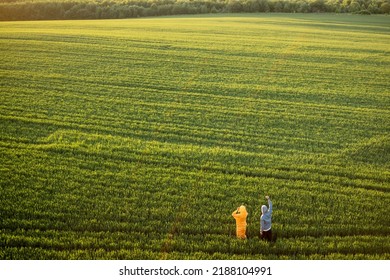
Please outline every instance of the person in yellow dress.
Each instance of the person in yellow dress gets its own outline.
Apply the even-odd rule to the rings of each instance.
[[[241,239],[245,239],[247,238],[246,233],[246,228],[247,226],[246,219],[248,215],[246,208],[244,205],[242,205],[236,209],[232,214],[232,215],[236,221],[236,233],[237,237]]]

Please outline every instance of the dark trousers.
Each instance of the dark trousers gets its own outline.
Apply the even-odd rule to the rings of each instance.
[[[272,231],[271,229],[267,231],[263,231],[261,235],[261,239],[264,239],[268,241],[272,241]]]

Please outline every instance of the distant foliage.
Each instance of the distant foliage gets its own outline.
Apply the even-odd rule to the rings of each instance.
[[[96,19],[119,18],[129,18],[155,16],[191,14],[220,13],[248,13],[261,12],[310,13],[328,12],[370,14],[390,13],[390,0],[247,0],[243,1],[235,0],[128,0],[3,0],[0,4],[0,20],[32,20],[55,19]]]

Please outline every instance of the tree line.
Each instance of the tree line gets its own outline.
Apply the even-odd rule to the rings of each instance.
[[[244,13],[266,12],[309,13],[329,12],[338,13],[381,14],[390,13],[390,0],[242,0],[244,1],[236,0],[3,0],[0,4],[0,20],[41,20],[64,19],[99,19],[128,18],[171,15],[198,14],[213,13]]]

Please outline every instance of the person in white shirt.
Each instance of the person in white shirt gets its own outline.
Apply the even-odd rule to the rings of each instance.
[[[264,239],[268,241],[272,241],[272,232],[271,228],[272,218],[272,202],[269,197],[269,196],[264,197],[268,200],[268,208],[266,205],[262,205],[261,209],[262,213],[261,217],[260,218],[260,235],[261,239]]]

